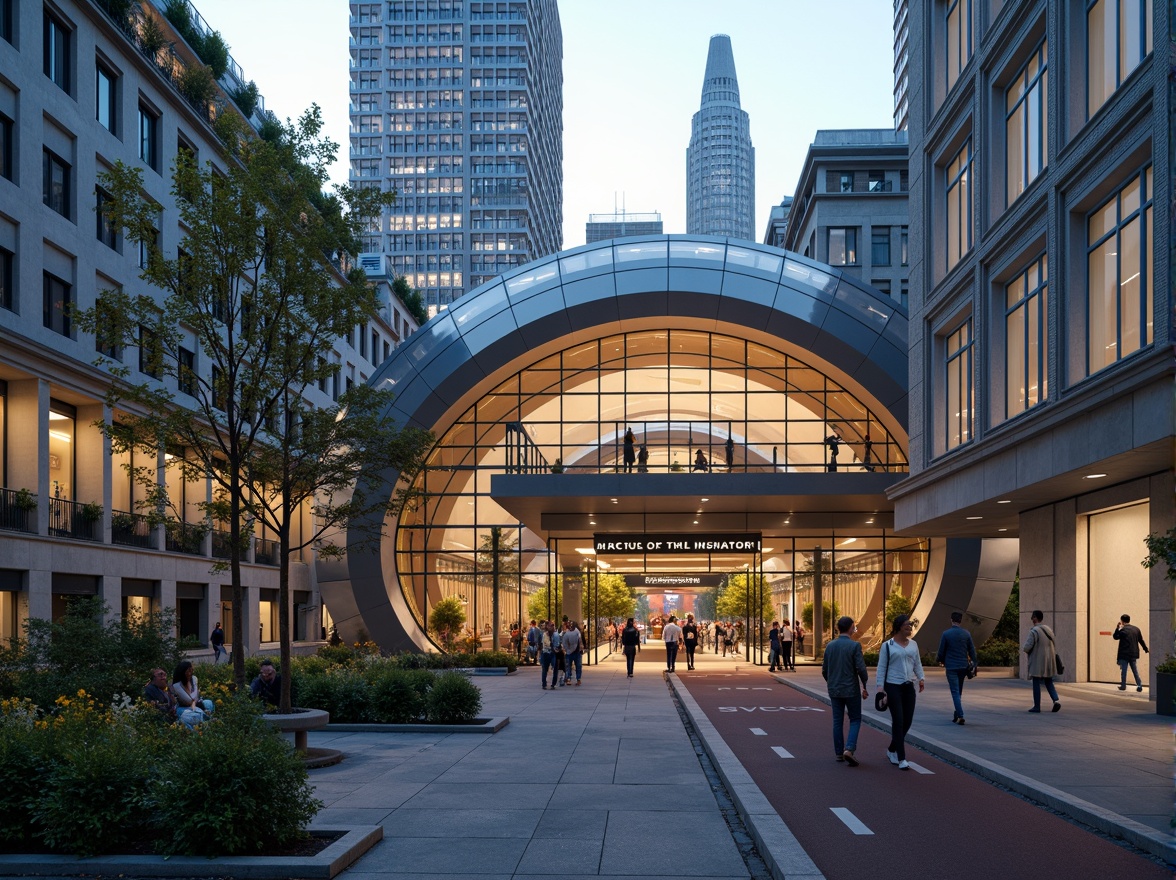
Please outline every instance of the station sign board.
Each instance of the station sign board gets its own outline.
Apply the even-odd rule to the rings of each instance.
[[[758,533],[712,533],[670,534],[623,533],[619,534],[593,534],[594,548],[597,555],[624,554],[741,553],[759,553],[762,548],[762,535]]]
[[[650,573],[628,574],[624,575],[627,585],[631,587],[652,589],[711,588],[721,586],[726,576],[721,572],[678,573]]]

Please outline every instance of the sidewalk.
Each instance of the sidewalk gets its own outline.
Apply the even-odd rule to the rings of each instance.
[[[1155,705],[1142,694],[1117,691],[1113,685],[1057,683],[1063,710],[1051,714],[1049,696],[1043,693],[1043,713],[1030,715],[1031,687],[1029,681],[981,675],[965,684],[963,703],[967,725],[952,725],[953,706],[942,668],[926,669],[926,690],[919,695],[913,725],[906,741],[953,762],[1073,818],[1176,863],[1176,849],[1170,825],[1174,812],[1172,719],[1155,715]],[[777,680],[827,703],[827,693],[818,667],[799,667],[797,673],[775,674]],[[863,711],[863,722],[889,732],[889,714],[873,711],[872,700]],[[874,672],[871,668],[870,693],[874,693]]]
[[[311,745],[339,748],[348,756],[339,766],[312,771],[311,779],[325,804],[316,825],[383,825],[386,838],[348,870],[348,877],[504,878],[558,874],[562,879],[656,877],[756,878],[821,876],[774,811],[702,717],[692,719],[728,789],[716,793],[684,727],[658,663],[638,663],[634,679],[625,678],[623,659],[615,655],[584,669],[583,686],[542,691],[536,668],[525,667],[508,677],[478,677],[486,716],[510,716],[510,724],[496,734],[311,733]],[[952,725],[950,698],[940,670],[932,670],[908,741],[1176,863],[1168,822],[1172,812],[1172,728],[1142,698],[1075,685],[1060,685],[1063,712],[1029,716],[1029,684],[1013,679],[980,678],[966,685],[967,726]],[[776,674],[777,679],[820,700],[824,690],[819,669],[802,667],[797,673]],[[699,654],[698,671],[764,671],[739,659]],[[741,827],[729,827],[730,793],[767,866],[744,860],[749,845]],[[666,842],[689,844],[690,859],[667,858]],[[885,729],[889,718],[869,709],[866,722]],[[687,694],[681,705],[690,715],[693,702]]]

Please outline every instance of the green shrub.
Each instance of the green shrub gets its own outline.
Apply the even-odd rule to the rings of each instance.
[[[426,719],[433,723],[460,723],[474,720],[481,710],[482,700],[480,690],[470,682],[467,676],[458,672],[444,672],[437,675],[435,682],[426,697],[425,704]]]
[[[331,721],[338,723],[367,723],[379,720],[374,717],[370,697],[370,689],[361,671],[348,667],[335,667],[321,674],[309,675],[297,674],[293,681],[299,695],[298,704],[303,707],[325,710],[330,714]]]
[[[50,739],[35,728],[41,714],[29,700],[15,699],[0,701],[0,816],[6,817],[0,824],[0,846],[12,848],[31,843],[34,830],[27,804],[40,795],[40,769],[52,763],[45,753]]]
[[[989,639],[977,649],[978,665],[983,666],[1014,666],[1019,664],[1020,646],[1015,640],[994,638]]]
[[[391,668],[385,668],[377,671],[372,677],[370,698],[374,716],[383,723],[413,723],[419,721],[425,713],[425,700],[429,689],[434,683],[434,674],[427,670],[407,670]]]
[[[167,854],[201,855],[251,853],[274,843],[281,845],[305,835],[304,829],[322,805],[312,795],[304,765],[281,735],[260,717],[260,707],[244,694],[222,700],[214,718],[182,738],[165,760],[160,760],[149,787],[156,827],[169,830],[157,837],[160,851]]]

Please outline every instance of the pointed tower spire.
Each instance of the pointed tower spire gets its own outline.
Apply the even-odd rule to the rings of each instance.
[[[693,115],[691,137],[687,152],[687,233],[723,236],[754,241],[754,149],[751,142],[748,114],[741,109],[739,88],[730,36],[719,34],[710,39],[699,111]]]

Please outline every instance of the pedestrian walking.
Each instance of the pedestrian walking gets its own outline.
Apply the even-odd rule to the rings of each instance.
[[[1031,614],[1031,629],[1021,649],[1029,655],[1028,666],[1028,673],[1032,680],[1033,694],[1033,706],[1028,711],[1032,713],[1040,713],[1041,689],[1043,684],[1053,701],[1053,713],[1061,710],[1061,704],[1053,680],[1057,667],[1056,650],[1053,631],[1043,623],[1043,612],[1035,609]]]
[[[733,470],[734,460],[734,443],[733,438],[729,436],[727,439],[725,446],[725,456],[728,473]]]
[[[1122,691],[1126,689],[1126,675],[1129,666],[1134,677],[1137,692],[1143,692],[1142,682],[1136,665],[1140,655],[1140,647],[1146,653],[1150,653],[1149,649],[1144,640],[1141,630],[1130,623],[1130,618],[1129,614],[1123,614],[1113,633],[1113,639],[1118,640],[1117,661],[1121,671],[1121,682],[1118,689]]]
[[[883,645],[879,659],[877,677],[877,692],[885,694],[885,706],[889,709],[892,723],[892,737],[887,752],[888,761],[904,770],[909,769],[905,748],[905,737],[912,724],[916,700],[916,681],[918,692],[924,691],[924,672],[917,643],[912,639],[913,625],[909,615],[901,614],[893,621],[890,637]]]
[[[946,676],[953,702],[953,723],[964,724],[964,711],[962,705],[962,691],[970,670],[974,669],[978,662],[976,650],[971,634],[961,625],[963,616],[961,611],[953,611],[950,616],[952,622],[951,627],[942,634],[937,654],[937,661],[945,667]]]
[[[682,629],[676,622],[676,617],[671,615],[668,622],[663,629],[662,636],[666,651],[667,672],[675,672],[676,657],[682,635]]]
[[[785,620],[780,629],[781,653],[780,665],[782,669],[795,671],[794,658],[793,654],[794,636],[790,620]]]
[[[724,642],[726,634],[722,621],[717,620],[714,625],[714,645],[715,653],[719,654],[721,646]]]
[[[225,634],[220,622],[218,621],[210,635],[209,642],[214,652],[214,665],[218,664],[222,655],[228,655],[224,648],[225,640]]]
[[[526,635],[527,649],[527,660],[530,665],[536,665],[538,662],[539,651],[542,640],[542,631],[538,626],[536,620],[532,619]]]
[[[565,674],[561,683],[565,686],[572,683],[573,669],[575,674],[574,686],[580,686],[582,674],[582,658],[584,642],[582,635],[576,623],[569,620],[565,625],[565,630],[562,636],[561,645],[563,649],[565,668]]]
[[[547,681],[549,668],[552,672],[552,690],[558,685],[559,673],[558,659],[559,635],[555,629],[554,623],[550,621],[545,621],[541,637],[539,660],[540,658],[542,690],[548,689]]]
[[[794,652],[794,658],[796,654],[803,654],[804,650],[804,640],[806,633],[800,620],[795,620],[793,630],[795,639]]]
[[[686,623],[682,625],[682,643],[686,653],[687,666],[688,670],[694,670],[695,653],[699,643],[699,631],[697,626],[694,622],[693,614],[687,614]]]
[[[769,672],[775,672],[779,661],[781,651],[780,630],[778,621],[773,620],[768,634],[769,642]]]
[[[852,767],[860,765],[855,755],[861,722],[862,700],[868,696],[868,674],[861,646],[851,635],[857,629],[852,618],[845,615],[837,620],[838,637],[826,645],[822,663],[822,674],[827,683],[833,719],[833,742],[836,758]],[[844,721],[847,714],[849,718],[848,738],[844,739]]]
[[[634,622],[634,618],[631,617],[627,619],[626,625],[621,634],[621,644],[626,662],[627,677],[632,679],[633,675],[635,657],[640,648],[640,633]]]

